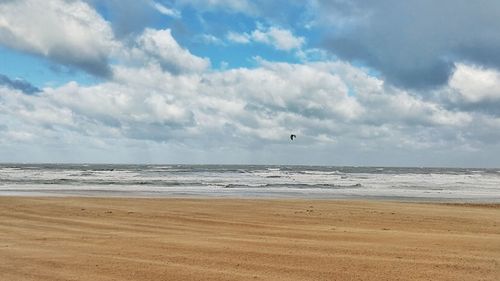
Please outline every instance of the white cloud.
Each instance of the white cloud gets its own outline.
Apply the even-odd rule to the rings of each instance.
[[[209,45],[223,45],[225,44],[222,40],[215,36],[210,34],[202,34],[195,37],[195,41],[198,42]]]
[[[313,63],[302,65],[261,61],[261,67],[253,69],[242,68],[223,71],[174,75],[165,71],[156,64],[149,64],[144,67],[116,66],[114,80],[94,86],[83,86],[73,83],[57,88],[46,88],[38,98],[11,91],[0,100],[2,107],[0,114],[26,125],[40,125],[77,131],[84,136],[92,135],[98,138],[117,138],[151,140],[163,142],[183,143],[194,147],[218,145],[254,146],[258,143],[277,143],[286,142],[286,135],[293,131],[300,135],[304,142],[310,144],[319,142],[336,143],[357,141],[368,138],[375,144],[384,141],[415,140],[415,126],[430,128],[446,126],[459,132],[475,122],[474,116],[467,113],[450,111],[435,103],[397,89],[386,88],[381,81],[370,76],[361,69],[339,62]],[[434,143],[439,136],[418,136],[419,144]]]
[[[311,49],[306,49],[304,50],[300,49],[295,52],[295,55],[299,60],[303,62],[312,61],[327,61],[329,57],[329,56],[325,50],[317,48],[309,48]]]
[[[364,97],[366,102],[372,102],[373,104],[370,116],[377,118],[384,122],[391,122],[390,119],[395,123],[405,123],[409,125],[436,126],[444,125],[451,126],[466,126],[472,121],[472,117],[468,113],[462,112],[456,112],[450,111],[440,105],[433,102],[423,100],[419,96],[410,94],[405,91],[397,90],[393,93],[383,93],[373,97]]]
[[[293,35],[291,31],[284,29],[276,27],[270,27],[267,29],[257,29],[252,32],[251,36],[254,41],[274,46],[276,49],[288,51],[294,49],[300,49],[305,42],[305,39],[302,37],[297,37]]]
[[[296,36],[289,30],[273,26],[266,28],[259,25],[256,29],[249,34],[247,33],[241,33],[229,32],[226,37],[230,41],[237,43],[244,44],[252,42],[257,42],[272,46],[276,49],[285,51],[289,51],[295,49],[301,49],[306,42],[304,37]]]
[[[80,68],[90,73],[102,76],[109,75],[108,57],[116,45],[110,26],[101,16],[86,3],[79,1],[50,0],[46,1],[28,0],[21,0],[17,1],[0,1],[0,44],[16,49],[46,57],[59,63]]]
[[[233,32],[229,32],[226,37],[229,41],[242,44],[250,43],[250,39],[251,39],[250,35],[243,33],[241,34]]]
[[[455,90],[465,102],[472,103],[476,103],[486,101],[500,101],[500,72],[496,70],[483,68],[464,64],[456,64],[456,70],[450,80],[450,87]]]
[[[138,58],[144,61],[155,62],[160,64],[165,69],[175,73],[188,72],[197,72],[205,70],[210,66],[210,62],[208,59],[198,57],[192,54],[188,50],[181,47],[172,36],[170,29],[158,30],[148,28],[136,39],[137,46],[131,49],[129,56],[132,58]]]
[[[181,18],[181,13],[177,10],[170,8],[167,7],[158,2],[152,1],[151,4],[156,10],[162,14],[175,18]]]
[[[190,5],[198,9],[203,9],[210,10],[221,9],[229,11],[248,13],[252,14],[256,12],[256,8],[252,2],[247,0],[178,0],[177,3],[181,5]]]

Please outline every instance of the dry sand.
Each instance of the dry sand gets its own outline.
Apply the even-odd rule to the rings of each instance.
[[[460,205],[346,201],[194,199],[26,198],[0,197],[0,281],[43,280],[317,280],[500,280],[500,205]]]

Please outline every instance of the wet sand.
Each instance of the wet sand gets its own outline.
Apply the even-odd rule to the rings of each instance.
[[[394,202],[360,201],[193,199],[57,198],[0,197],[0,281],[42,280],[316,280],[500,280],[500,205],[399,203]]]

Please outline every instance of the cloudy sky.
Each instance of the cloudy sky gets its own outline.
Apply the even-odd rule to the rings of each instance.
[[[0,162],[197,163],[288,164],[499,167],[500,161],[500,2],[496,0],[404,0],[326,0],[297,1],[243,0],[0,0]],[[292,132],[298,136],[292,143],[288,137]]]

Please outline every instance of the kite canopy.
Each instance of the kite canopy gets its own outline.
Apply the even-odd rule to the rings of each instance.
[[[295,134],[291,134],[290,137],[291,140],[295,140],[293,139],[297,137]]]

